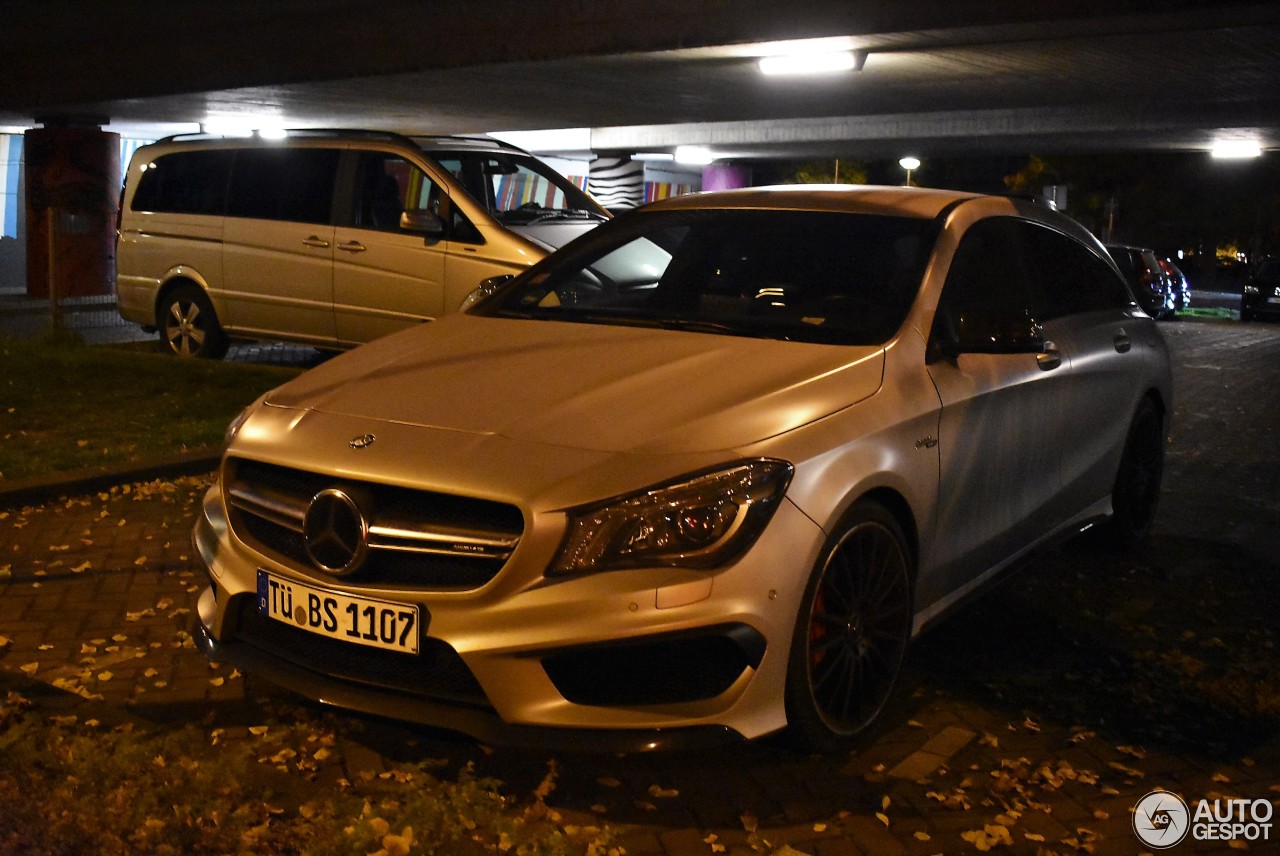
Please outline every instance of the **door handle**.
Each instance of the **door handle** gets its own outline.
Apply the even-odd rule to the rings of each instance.
[[[1042,370],[1047,371],[1058,368],[1061,364],[1061,355],[1054,343],[1047,341],[1044,344],[1044,350],[1038,354],[1036,358],[1038,367]]]
[[[1114,340],[1114,346],[1116,351],[1120,353],[1127,353],[1131,348],[1131,342],[1130,338],[1126,332],[1122,330],[1116,336]]]
[[[352,253],[357,253],[366,251],[367,248],[361,242],[353,240],[347,243],[338,245],[337,249],[341,251]]]
[[[313,235],[301,241],[305,246],[317,248],[327,248],[330,246],[330,242],[322,239],[317,236]]]

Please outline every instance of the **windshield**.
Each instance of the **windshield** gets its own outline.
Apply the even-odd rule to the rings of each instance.
[[[506,225],[526,225],[538,222],[574,220],[598,222],[609,218],[607,212],[568,179],[535,158],[521,153],[493,151],[463,151],[447,152],[431,151],[430,156],[455,177],[473,199],[500,222]]]
[[[939,228],[933,220],[841,213],[782,210],[705,210],[650,212],[642,210],[607,224],[529,271],[475,310],[479,314],[588,323],[659,327],[807,342],[859,345],[882,344],[897,331],[915,297]]]

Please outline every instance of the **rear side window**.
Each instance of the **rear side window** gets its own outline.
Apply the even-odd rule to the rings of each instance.
[[[1125,284],[1103,260],[1077,241],[1046,227],[1022,220],[1020,230],[1027,248],[1026,253],[1041,306],[1040,320],[1047,321],[1074,314],[1129,306],[1132,301]]]
[[[310,223],[327,223],[331,221],[334,185],[340,151],[336,149],[303,148],[299,149],[241,149],[236,151],[232,170],[226,210],[228,216]]]
[[[189,151],[164,155],[145,165],[139,179],[131,204],[132,210],[166,213],[219,215],[223,214],[233,151]]]

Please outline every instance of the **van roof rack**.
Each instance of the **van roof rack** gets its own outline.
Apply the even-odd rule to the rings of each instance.
[[[399,143],[417,147],[417,140],[445,144],[452,142],[478,144],[493,148],[525,152],[520,148],[491,137],[470,135],[413,135],[390,131],[363,129],[317,128],[285,129],[284,134],[286,138],[303,139],[359,139]],[[247,135],[199,132],[176,134],[165,137],[155,142],[162,143],[182,141],[260,139],[260,133],[256,130]]]

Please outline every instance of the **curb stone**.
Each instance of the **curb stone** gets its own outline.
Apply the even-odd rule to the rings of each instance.
[[[0,508],[30,504],[62,496],[93,492],[115,485],[171,477],[194,475],[216,470],[221,458],[221,449],[201,448],[171,456],[160,457],[147,461],[104,469],[94,468],[9,480],[0,480]]]

